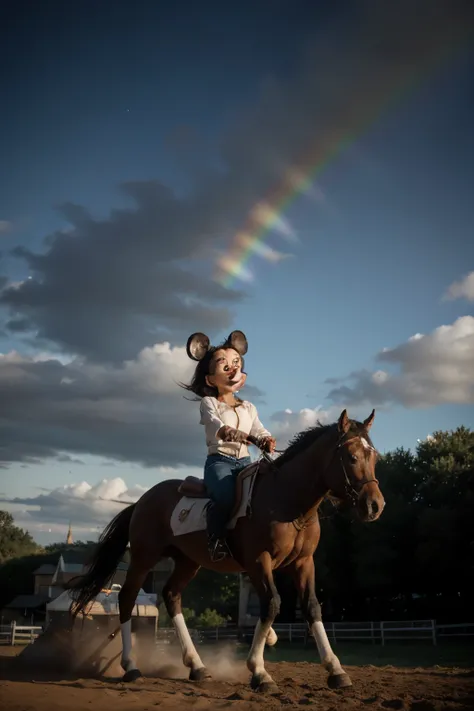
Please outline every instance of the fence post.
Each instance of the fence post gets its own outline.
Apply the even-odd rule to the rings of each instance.
[[[436,628],[436,622],[435,620],[431,620],[432,630],[432,635],[433,645],[435,646],[437,645]]]
[[[383,647],[385,645],[384,626],[384,622],[382,621],[380,622],[381,638],[381,643]]]
[[[11,645],[14,646],[15,644],[16,623],[16,622],[14,619],[11,624]]]
[[[289,629],[289,641],[292,642],[292,626],[290,622]]]
[[[372,620],[371,623],[371,634],[372,644],[375,644],[374,625],[374,623]]]

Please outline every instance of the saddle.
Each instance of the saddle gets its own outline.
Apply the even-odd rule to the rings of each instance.
[[[208,492],[203,479],[195,476],[187,476],[178,487],[178,493],[189,498],[204,499],[211,498]],[[257,473],[261,462],[257,461],[248,465],[240,471],[236,477],[235,486],[234,506],[233,513],[237,510],[241,502],[243,491],[243,486],[245,479],[252,476]]]

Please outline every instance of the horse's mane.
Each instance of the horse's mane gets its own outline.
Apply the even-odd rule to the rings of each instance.
[[[328,432],[337,428],[337,423],[326,424],[324,425],[318,421],[316,425],[300,432],[295,435],[290,441],[288,446],[280,456],[273,460],[274,465],[278,467],[286,463],[299,453],[303,451],[313,444],[318,439]],[[355,420],[350,420],[350,427],[347,433],[348,436],[353,435],[363,435],[370,445],[375,448],[367,432],[362,423]]]

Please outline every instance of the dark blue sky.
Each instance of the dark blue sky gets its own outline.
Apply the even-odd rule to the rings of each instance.
[[[432,3],[320,2],[313,0],[263,0],[253,3],[191,2],[18,2],[3,2],[0,13],[0,240],[0,289],[0,354],[15,348],[23,357],[78,356],[95,365],[107,381],[124,360],[134,362],[142,348],[165,342],[181,348],[191,330],[206,330],[214,340],[239,327],[249,335],[248,376],[263,420],[282,437],[312,422],[319,407],[331,418],[345,405],[362,417],[379,408],[373,439],[381,449],[412,445],[433,430],[474,424],[474,296],[465,285],[458,299],[443,299],[450,285],[474,272],[474,72],[472,4],[457,0],[442,7],[445,16],[436,19]],[[250,210],[283,181],[286,173],[317,146],[323,156],[334,134],[351,137],[346,148],[319,173],[312,187],[321,199],[301,194],[284,214],[299,239],[289,244],[275,230],[266,234],[265,245],[290,256],[273,265],[255,254],[247,265],[255,277],[252,283],[235,281],[228,291],[212,279],[217,259],[246,222]],[[50,430],[40,430],[54,392],[51,362],[37,376],[46,395],[36,425],[31,408],[18,412],[19,393],[9,388],[16,409],[8,423],[13,465],[21,477],[26,456],[37,457],[36,478],[51,487],[63,480],[64,466],[51,470],[46,450],[89,456],[88,480],[92,483],[103,475],[95,458],[105,456],[148,465],[155,455],[139,456],[111,423],[103,444],[97,443],[95,415],[82,413],[72,441],[52,410]],[[155,474],[131,468],[128,476],[127,483],[150,484]],[[81,377],[91,389],[96,382],[85,365]],[[135,390],[128,414],[144,406]],[[181,465],[180,447],[164,463]],[[130,439],[137,438],[135,421],[130,420]],[[365,130],[360,130],[355,119],[363,112]],[[30,485],[18,478],[16,494]],[[66,372],[58,382],[79,377]],[[82,398],[68,405],[74,413]]]

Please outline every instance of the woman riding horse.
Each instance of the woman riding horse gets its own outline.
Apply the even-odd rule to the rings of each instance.
[[[276,441],[260,421],[256,407],[249,401],[238,398],[237,393],[245,383],[246,375],[243,371],[243,358],[248,348],[247,339],[241,331],[233,331],[224,343],[218,346],[211,346],[209,338],[203,333],[193,333],[187,341],[187,353],[190,358],[198,362],[191,384],[182,386],[201,398],[200,413],[200,424],[204,425],[208,452],[204,467],[204,482],[213,503],[208,509],[207,521],[209,552],[213,563],[226,557],[228,550],[225,542],[226,526],[234,504],[235,483],[238,473],[251,462],[247,446],[249,436],[257,441],[259,448],[270,453],[275,449]]]

